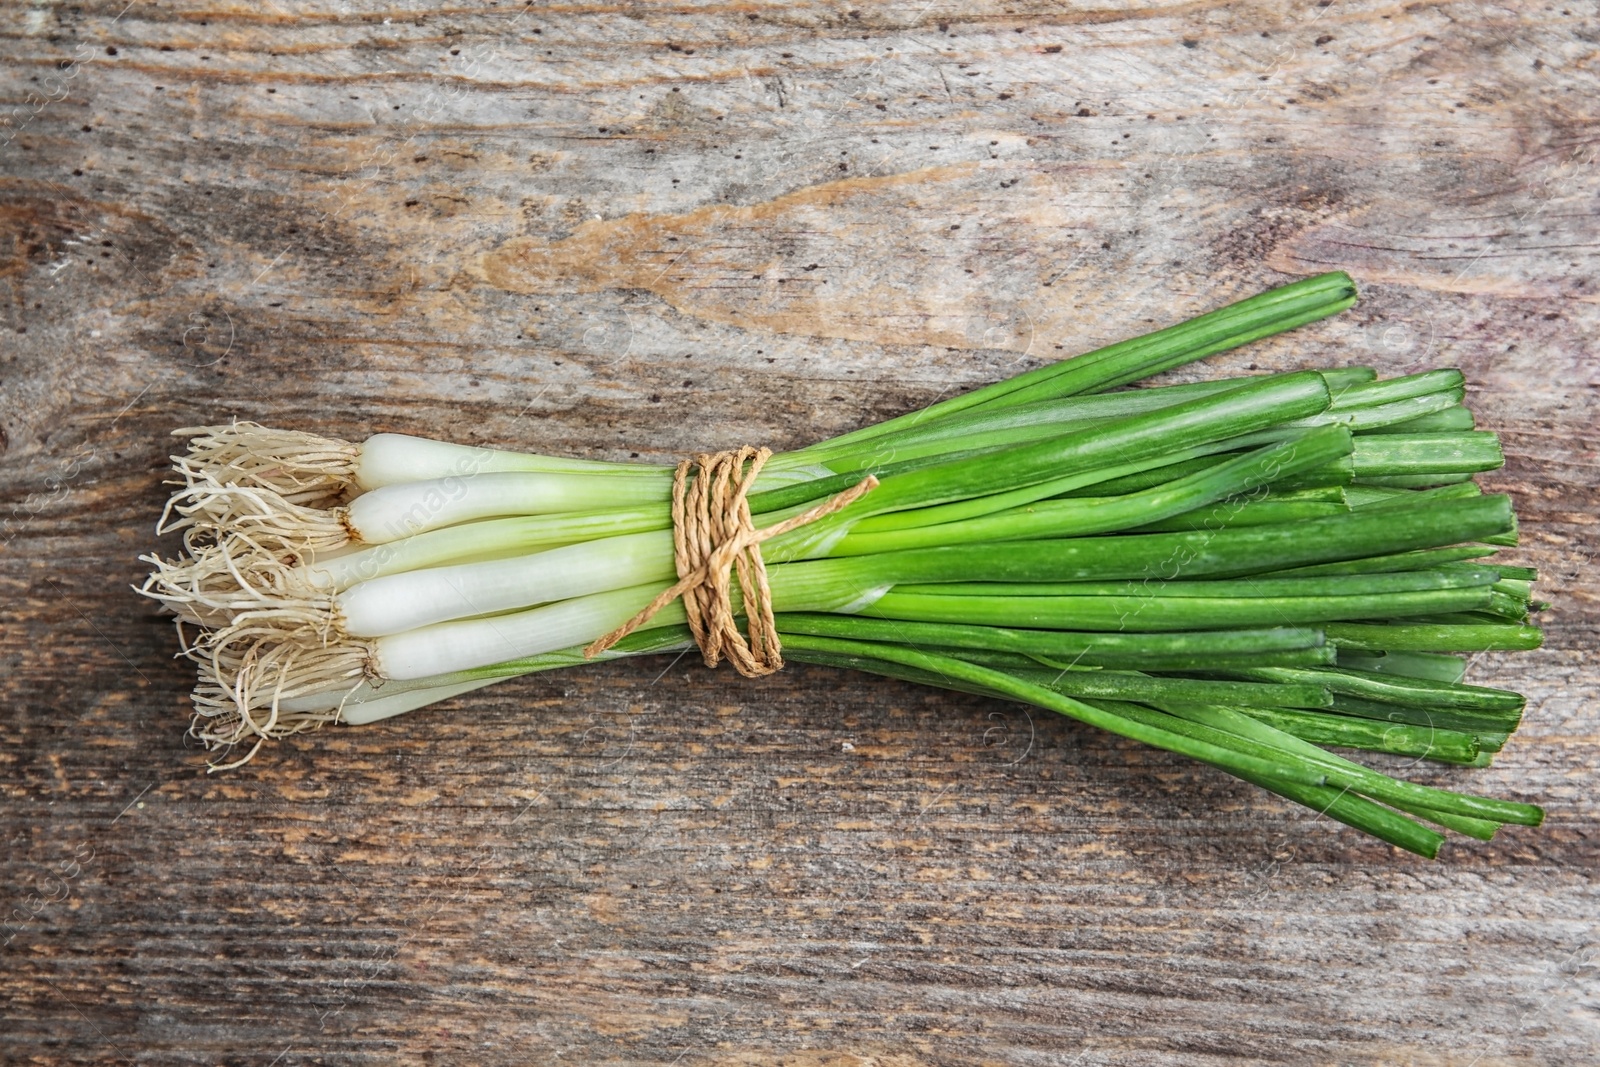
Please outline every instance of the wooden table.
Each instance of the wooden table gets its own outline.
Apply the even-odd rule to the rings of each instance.
[[[1595,532],[1600,238],[1595,7],[1464,4],[1112,5],[1069,12],[1044,4],[470,5],[466,7],[86,2],[1,9],[0,356],[3,636],[0,1060],[10,1063],[955,1064],[1581,1064],[1599,1043]],[[379,726],[330,730],[273,747],[240,772],[210,776],[185,730],[189,679],[168,624],[129,590],[152,547],[170,428],[239,416],[354,438],[379,428],[583,456],[664,460],[706,445],[799,445],[1284,281],[1338,267],[1359,278],[1363,302],[1338,320],[1222,357],[1178,377],[1315,364],[1464,367],[1481,424],[1502,433],[1509,463],[1483,483],[1514,493],[1552,608],[1543,652],[1478,658],[1472,676],[1529,693],[1528,723],[1492,769],[1409,768],[1411,778],[1548,804],[1547,825],[1415,860],[1207,769],[1013,706],[806,666],[754,683],[683,660],[651,660],[520,680]]]

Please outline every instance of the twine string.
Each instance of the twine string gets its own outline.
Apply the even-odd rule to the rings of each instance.
[[[761,469],[772,454],[770,449],[748,447],[701,455],[679,462],[674,475],[672,505],[675,567],[680,579],[662,592],[632,618],[585,648],[585,658],[593,658],[628,636],[674,600],[682,597],[690,630],[709,667],[726,658],[746,678],[771,674],[783,666],[767,572],[759,544],[844,509],[877,486],[877,479],[869,474],[859,483],[786,520],[763,529],[755,529],[747,499]],[[737,626],[730,586],[736,574],[746,617],[745,633]]]

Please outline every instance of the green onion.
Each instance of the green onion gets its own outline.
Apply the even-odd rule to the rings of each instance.
[[[1448,831],[1486,840],[1503,824],[1538,825],[1537,807],[1409,783],[1328,751],[1332,747],[1481,767],[1506,744],[1524,712],[1518,693],[1464,683],[1463,652],[1538,647],[1532,570],[1498,562],[1494,546],[1516,544],[1516,522],[1509,498],[1481,493],[1471,479],[1503,462],[1496,436],[1474,428],[1460,371],[1441,369],[1382,380],[1368,367],[1343,367],[1124,389],[1139,379],[1333,315],[1355,301],[1352,281],[1339,272],[1298,282],[1150,333],[766,461],[747,492],[752,530],[801,522],[761,546],[773,627],[787,657],[1027,703],[1211,765],[1407,850],[1432,857]],[[366,724],[440,702],[506,678],[585,664],[591,644],[626,625],[634,629],[594,660],[683,651],[696,644],[681,600],[636,618],[676,578],[673,469],[466,447],[382,432],[358,443],[240,423],[183,430],[188,450],[173,460],[180,482],[158,528],[183,535],[177,556],[155,557],[143,590],[174,612],[199,675],[193,733],[245,762],[269,739],[335,723]],[[870,492],[812,511],[870,476]],[[732,587],[726,609],[743,616],[743,593]]]

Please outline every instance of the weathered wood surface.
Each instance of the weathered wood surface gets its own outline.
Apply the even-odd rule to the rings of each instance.
[[[0,894],[8,916],[0,965],[0,1059],[8,1062],[906,1064],[1579,1064],[1599,1042],[1595,539],[1599,197],[1595,5],[1167,4],[1070,9],[1039,3],[376,6],[87,2],[0,6],[0,428],[5,620],[0,642]],[[187,681],[168,626],[128,590],[149,547],[171,427],[239,415],[348,436],[383,428],[598,457],[654,457],[753,440],[793,446],[1296,276],[1341,266],[1363,282],[1364,302],[1339,320],[1184,373],[1361,361],[1391,373],[1442,362],[1467,369],[1482,423],[1504,434],[1509,466],[1486,481],[1517,495],[1529,558],[1549,575],[1549,648],[1477,662],[1474,675],[1530,693],[1528,724],[1491,770],[1416,769],[1415,777],[1548,804],[1549,823],[1425,862],[1391,851],[1207,769],[997,703],[801,666],[759,683],[660,660],[518,681],[378,727],[330,731],[275,747],[239,773],[208,777],[184,738]]]

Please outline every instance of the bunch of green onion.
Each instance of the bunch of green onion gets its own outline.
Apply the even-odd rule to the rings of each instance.
[[[1501,824],[1538,825],[1539,808],[1405,782],[1326,750],[1328,745],[1484,767],[1518,724],[1525,701],[1515,692],[1463,684],[1463,652],[1537,647],[1531,570],[1494,561],[1517,537],[1509,498],[1483,495],[1471,478],[1502,463],[1496,436],[1475,430],[1459,371],[1442,369],[1382,381],[1365,367],[1273,374],[1123,390],[1120,386],[1342,311],[1356,300],[1352,280],[1338,272],[1291,284],[1143,337],[1119,343],[770,460],[747,498],[757,527],[777,524],[873,474],[880,484],[849,507],[763,544],[783,656],[1028,703],[1213,765],[1403,848],[1432,857],[1445,829],[1487,840]],[[360,444],[238,423],[191,429],[162,528],[184,532],[179,558],[145,557],[155,568],[142,590],[172,608],[200,676],[193,733],[213,746],[247,746],[241,764],[266,740],[333,723],[371,723],[510,677],[587,662],[583,647],[622,624],[674,580],[670,468],[554,458],[379,434]],[[670,605],[596,660],[692,648],[680,604]]]

